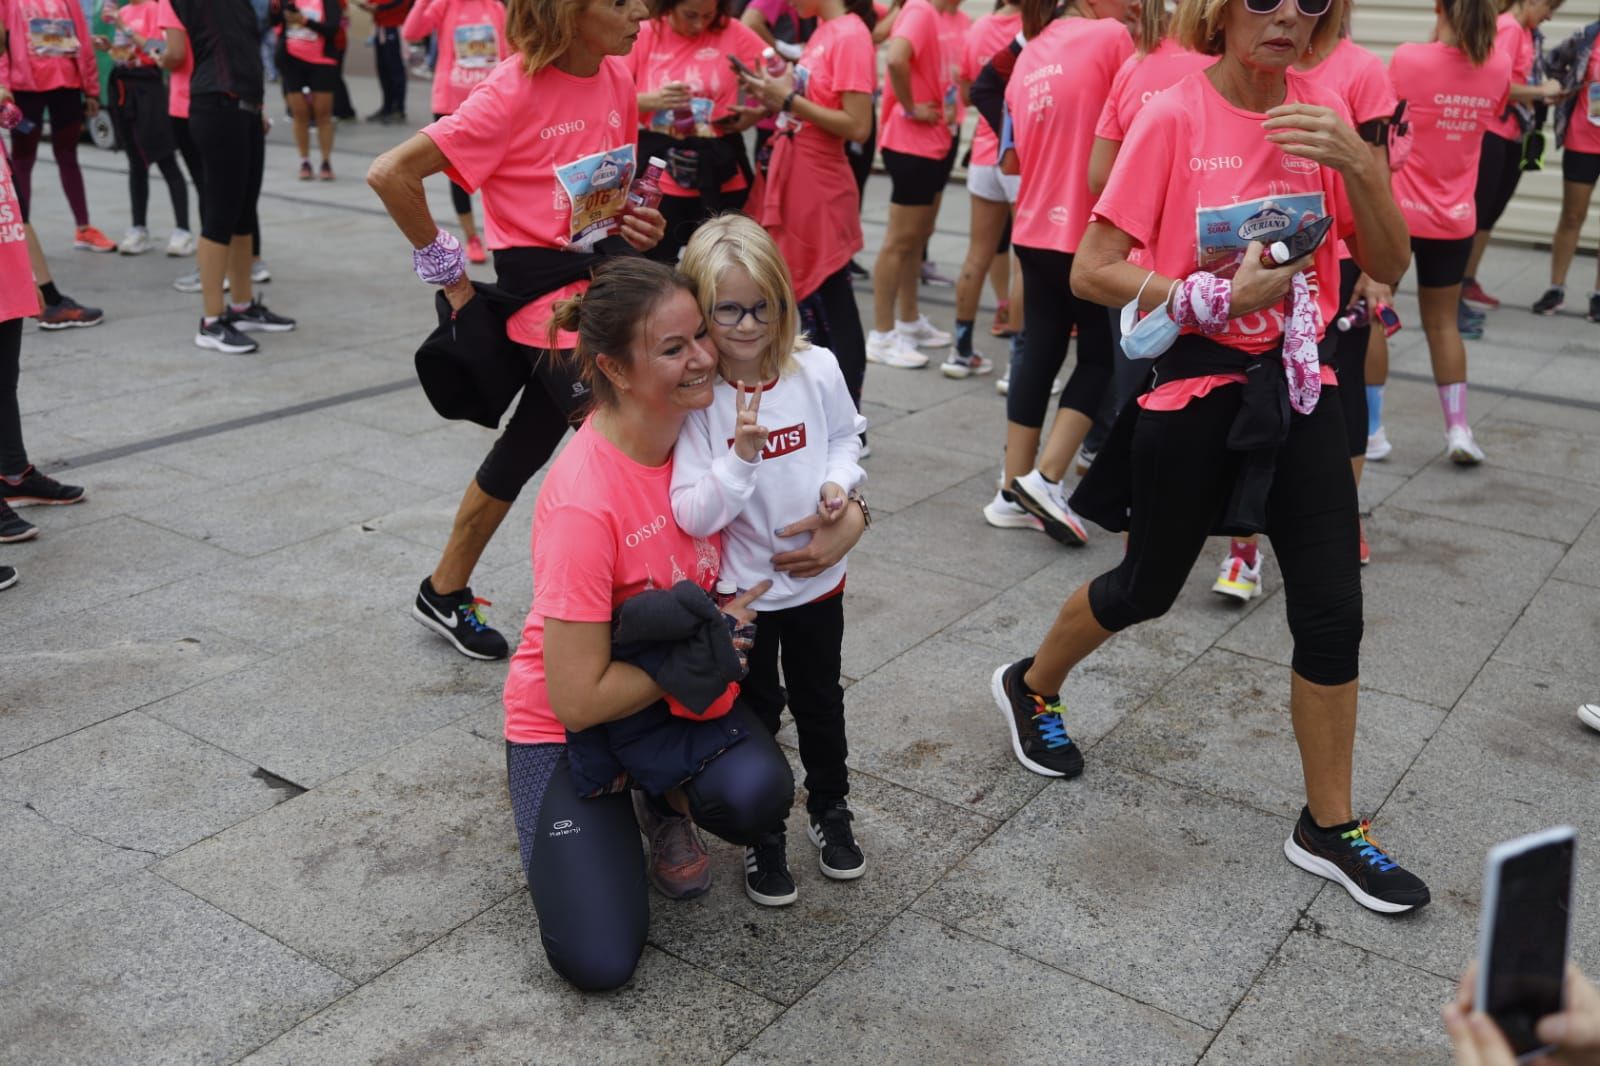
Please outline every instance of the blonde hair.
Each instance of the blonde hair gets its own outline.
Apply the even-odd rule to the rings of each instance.
[[[1142,0],[1139,20],[1135,34],[1136,51],[1141,57],[1157,50],[1166,35],[1168,24],[1164,0]]]
[[[1180,0],[1174,22],[1173,35],[1181,46],[1202,55],[1219,56],[1224,53],[1223,14],[1229,3],[1244,0]],[[1312,33],[1308,48],[1313,54],[1325,55],[1337,46],[1344,16],[1345,0],[1332,0],[1329,8],[1319,19]],[[1295,0],[1282,0],[1289,4]]]
[[[745,269],[773,313],[770,323],[767,349],[758,366],[763,382],[798,368],[793,352],[811,347],[809,340],[799,329],[799,317],[790,272],[775,242],[763,227],[746,215],[726,212],[703,223],[692,236],[683,253],[680,269],[692,282],[703,313],[710,322],[720,280],[727,269],[737,266]],[[719,373],[723,372],[722,359],[719,351]]]
[[[524,72],[530,76],[549,66],[570,48],[576,35],[576,27],[579,15],[590,0],[506,0],[505,29],[507,40],[522,56]]]
[[[1458,39],[1458,46],[1474,66],[1482,66],[1493,52],[1497,31],[1498,9],[1494,0],[1438,0],[1441,9]]]

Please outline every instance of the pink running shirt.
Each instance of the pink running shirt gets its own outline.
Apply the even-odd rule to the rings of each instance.
[[[607,56],[595,76],[578,77],[549,66],[530,76],[523,72],[521,56],[516,54],[501,62],[455,112],[422,129],[448,159],[447,175],[471,193],[482,189],[486,244],[493,249],[520,247],[586,248],[615,231],[636,166],[635,127],[636,98],[631,77],[619,57]],[[539,349],[551,346],[547,334],[553,306],[558,300],[587,289],[587,281],[579,281],[534,301],[507,321],[510,339]],[[575,347],[577,335],[563,332],[558,336],[558,347]]]
[[[944,55],[941,41],[942,21],[929,0],[907,0],[896,19],[889,39],[905,39],[911,45],[910,78],[913,102],[943,107],[951,84],[949,62]],[[944,122],[919,122],[907,116],[894,92],[892,82],[885,72],[883,84],[884,100],[878,147],[936,160],[945,158],[953,140],[947,114]]]
[[[1313,84],[1320,86],[1343,101],[1355,123],[1391,117],[1397,105],[1395,91],[1380,58],[1345,37],[1317,67],[1299,72]]]
[[[1269,241],[1299,228],[1304,221],[1330,214],[1335,217],[1334,236],[1349,237],[1355,229],[1343,179],[1334,169],[1286,153],[1265,139],[1264,114],[1236,108],[1219,94],[1205,72],[1194,73],[1152,99],[1133,125],[1092,218],[1118,227],[1145,249],[1145,262],[1162,275],[1180,279],[1200,269],[1231,277],[1250,239]],[[1282,342],[1285,316],[1279,307],[1231,319],[1226,331],[1211,339],[1249,353],[1267,352]],[[1327,324],[1338,315],[1338,242],[1330,238],[1319,247],[1306,278]],[[1286,103],[1304,102],[1331,108],[1349,121],[1343,103],[1290,69],[1287,73]]]
[[[965,118],[966,104],[961,98],[958,82],[961,76],[964,43],[972,25],[971,17],[959,9],[948,11],[938,10],[940,45],[948,70],[949,83],[945,95],[945,111],[947,120],[955,131],[959,131]]]
[[[631,72],[638,95],[653,92],[666,83],[677,81],[689,84],[696,123],[696,137],[718,137],[713,121],[732,113],[739,94],[739,84],[727,56],[735,55],[748,67],[759,70],[765,42],[738,19],[728,19],[722,27],[689,39],[672,28],[668,17],[650,19],[641,24],[638,39],[623,61]],[[673,130],[671,111],[642,112],[635,109],[640,127],[668,134]],[[698,197],[699,191],[685,188],[666,175],[660,182],[663,192],[669,196]],[[742,174],[736,174],[721,187],[726,192],[745,188],[747,183]]]
[[[1125,139],[1134,119],[1151,98],[1195,72],[1206,68],[1216,61],[1216,57],[1202,55],[1184,48],[1170,37],[1163,39],[1155,50],[1143,56],[1135,54],[1127,58],[1117,72],[1095,129],[1095,137],[1119,143]]]
[[[0,84],[12,91],[43,92],[63,88],[79,89],[91,96],[99,97],[100,85],[96,60],[83,10],[78,0],[0,0],[0,27],[7,31],[8,39],[5,50],[0,52]]]
[[[318,65],[334,65],[337,60],[325,54],[325,38],[308,26],[291,26],[286,23],[280,27],[280,33],[285,41],[288,54],[299,61]],[[309,21],[325,22],[325,0],[296,0],[296,5]]]
[[[642,591],[668,588],[687,578],[708,591],[713,588],[721,565],[721,535],[695,539],[681,531],[673,520],[670,499],[672,462],[653,468],[636,463],[594,429],[592,417],[586,420],[550,467],[538,494],[533,525],[532,552],[534,599],[504,686],[505,739],[520,744],[563,743],[566,735],[549,702],[543,653],[544,619],[609,624],[621,603]]]
[[[431,106],[433,113],[442,115],[453,113],[472,90],[488,77],[498,63],[511,53],[505,34],[505,7],[499,0],[420,0],[406,16],[401,33],[406,41],[422,41],[432,34],[437,34],[437,59],[432,87]]]
[[[1021,13],[996,13],[984,16],[973,24],[964,41],[959,73],[961,80],[969,84],[974,82],[992,56],[1017,36],[1021,27]],[[988,123],[980,117],[976,123],[971,149],[971,166],[997,165],[998,160],[998,137]]]
[[[1012,119],[1021,173],[1013,232],[1013,242],[1026,247],[1076,253],[1095,201],[1088,185],[1088,166],[1096,124],[1118,70],[1135,49],[1126,27],[1115,19],[1058,18],[1021,50],[1004,96]]]
[[[186,48],[184,59],[178,68],[171,71],[169,77],[169,117],[187,119],[190,113],[190,86],[194,65],[194,56],[191,45]],[[158,24],[161,30],[176,29],[183,35],[187,45],[187,29],[175,12],[170,0],[159,0],[160,14]]]
[[[1600,48],[1596,48],[1591,54],[1588,68],[1580,85],[1572,114],[1567,127],[1563,146],[1565,150],[1596,154],[1600,154]]]
[[[37,315],[40,309],[26,244],[26,235],[20,206],[12,179],[8,154],[0,149],[0,322]]]
[[[164,35],[159,26],[160,14],[159,3],[151,1],[124,6],[116,11],[117,26],[112,35],[110,56],[119,67],[138,68],[156,67],[159,63],[153,54],[136,46],[128,31],[137,32],[141,37],[153,39],[154,45],[161,46],[164,42]],[[159,46],[151,51],[159,52]]]
[[[1476,228],[1475,190],[1484,124],[1505,107],[1510,87],[1510,56],[1495,51],[1482,66],[1474,66],[1462,50],[1439,42],[1403,44],[1396,49],[1390,61],[1390,76],[1396,96],[1407,101],[1407,117],[1414,135],[1411,160],[1393,175],[1393,191],[1413,237],[1452,240],[1472,236]]]
[[[1508,11],[1498,17],[1495,53],[1509,55],[1511,59],[1511,84],[1516,85],[1527,84],[1535,60],[1532,32],[1524,27],[1512,12]],[[1513,116],[1505,112],[1509,110],[1509,103],[1506,109],[1492,117],[1485,125],[1486,131],[1508,140],[1521,141],[1522,130]]]

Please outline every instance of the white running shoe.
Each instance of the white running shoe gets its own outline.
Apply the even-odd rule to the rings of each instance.
[[[1027,511],[1004,491],[997,491],[995,498],[983,507],[983,516],[989,525],[1001,529],[1019,528],[1032,529],[1043,533],[1045,527],[1042,521]]]
[[[1243,559],[1231,553],[1224,559],[1212,589],[1216,593],[1246,602],[1261,594],[1261,569],[1263,557],[1258,547],[1255,567],[1248,566]]]
[[[926,366],[930,359],[905,340],[895,330],[884,334],[874,330],[869,332],[866,350],[867,361],[894,368],[907,369],[918,369]]]
[[[195,270],[181,276],[173,281],[172,285],[174,289],[180,292],[190,294],[202,292],[202,284],[199,271]]]
[[[1592,729],[1600,731],[1600,704],[1585,704],[1578,707],[1578,717],[1581,722]]]
[[[994,384],[997,393],[1002,396],[1007,396],[1009,391],[1009,369],[1007,374],[997,379]]]
[[[190,231],[182,228],[177,228],[171,233],[166,249],[166,255],[170,257],[186,257],[194,254],[196,247],[196,239]]]
[[[1447,451],[1450,459],[1454,464],[1462,466],[1474,466],[1484,462],[1485,454],[1475,442],[1470,426],[1458,426],[1447,430]]]
[[[1378,462],[1386,460],[1392,452],[1393,448],[1386,435],[1384,428],[1380,425],[1375,433],[1368,436],[1365,457],[1367,461]]]
[[[963,379],[973,376],[981,376],[991,373],[995,363],[981,353],[974,351],[971,356],[962,357],[953,347],[940,368],[943,375],[953,379]]]
[[[149,251],[153,244],[147,229],[141,226],[136,226],[128,228],[122,240],[117,246],[117,250],[121,255],[132,256],[139,255]]]
[[[272,279],[272,274],[265,261],[260,258],[253,261],[251,272],[251,281],[255,284],[269,283]]]
[[[1075,547],[1084,545],[1087,541],[1087,533],[1080,520],[1068,506],[1063,485],[1059,482],[1049,482],[1036,467],[1023,477],[1013,479],[1011,491],[1018,503],[1030,513],[1040,519],[1047,535],[1062,544]]]
[[[933,326],[926,316],[921,314],[914,322],[896,322],[895,331],[911,345],[919,347],[948,347],[954,342],[953,334],[942,331]]]

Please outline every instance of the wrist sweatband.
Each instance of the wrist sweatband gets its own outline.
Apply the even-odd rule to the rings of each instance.
[[[430,244],[422,248],[413,250],[413,262],[416,275],[425,283],[442,286],[451,284],[463,277],[466,271],[465,256],[459,240],[455,236],[440,229]]]
[[[1203,270],[1189,275],[1178,282],[1173,293],[1169,298],[1171,303],[1170,312],[1172,319],[1181,327],[1198,329],[1201,333],[1212,334],[1223,332],[1227,328],[1231,301],[1231,281]]]

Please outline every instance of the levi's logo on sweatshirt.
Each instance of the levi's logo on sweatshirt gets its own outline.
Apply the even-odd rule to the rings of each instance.
[[[769,440],[762,454],[763,460],[770,460],[804,448],[806,444],[806,430],[804,422],[796,425],[775,430],[769,432]],[[734,442],[733,438],[729,438],[727,444],[731,448]]]

